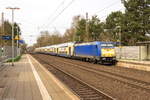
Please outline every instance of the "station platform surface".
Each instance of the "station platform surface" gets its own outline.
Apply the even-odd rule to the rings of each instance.
[[[132,63],[145,65],[150,65],[150,61],[146,61],[145,59],[145,61],[141,60],[118,60],[122,62]]]
[[[132,68],[140,70],[149,71],[150,71],[150,61],[146,61],[134,60],[121,60],[123,59],[117,61],[119,61],[117,64],[118,66]]]
[[[20,61],[15,63],[14,67],[13,65],[12,67],[11,64],[5,64],[4,66],[0,67],[0,100],[78,100],[80,99],[76,96],[63,84],[48,71],[36,60],[30,55],[26,54],[28,55],[23,55]]]

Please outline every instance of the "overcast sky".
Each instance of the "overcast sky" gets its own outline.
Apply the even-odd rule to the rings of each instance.
[[[69,28],[71,24],[73,16],[80,15],[86,16],[85,15],[86,11],[87,12],[89,13],[89,17],[96,14],[100,19],[104,20],[107,16],[109,14],[113,11],[119,11],[117,10],[124,11],[124,8],[122,3],[121,5],[121,0],[0,0],[0,13],[3,12],[5,13],[5,20],[7,20],[11,21],[11,11],[4,8],[9,7],[18,7],[21,9],[15,11],[15,22],[22,24],[20,25],[22,32],[22,37],[25,41],[27,44],[31,45],[36,42],[36,38],[39,36],[40,32],[41,31],[45,30],[54,31],[54,29],[56,29],[61,32],[62,35],[68,27]],[[72,2],[70,6],[54,21],[53,20],[70,2]]]

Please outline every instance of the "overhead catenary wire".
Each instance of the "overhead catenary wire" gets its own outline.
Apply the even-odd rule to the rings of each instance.
[[[51,28],[51,29],[55,27],[51,27],[53,25],[49,26],[50,24],[54,23],[58,19],[58,17],[60,17],[61,14],[73,3],[74,0],[71,1],[67,4],[67,6],[64,5],[64,8],[62,10],[59,10],[61,8],[58,6],[54,12],[54,14],[52,16],[50,16],[52,18],[52,16],[56,18],[53,18],[53,19],[49,20],[50,18],[49,17],[47,23],[44,23],[43,28],[47,29],[46,28]],[[110,8],[113,7],[118,4],[118,1],[114,2],[109,5],[101,9],[98,10],[97,12],[94,13],[100,13],[100,12],[104,11]],[[104,17],[107,17],[108,15],[103,16],[99,18],[104,18]],[[64,3],[62,2],[59,4],[60,6]],[[62,12],[59,12],[59,14],[57,13],[58,10]],[[56,16],[54,16],[55,14],[58,14]],[[64,2],[66,1],[64,0]],[[65,3],[66,4],[66,3]],[[56,12],[56,13],[55,12]],[[103,15],[104,15],[104,14]],[[42,28],[42,27],[41,28]],[[65,28],[64,28],[65,29]],[[34,36],[33,37],[34,37]]]
[[[48,20],[53,16],[54,16],[59,9],[64,3],[66,0],[63,0],[57,7],[51,15],[50,13],[50,16],[46,19]],[[42,25],[43,28],[46,24],[45,23]]]
[[[115,2],[114,2],[100,10],[94,13],[95,14],[99,13],[105,10],[106,9],[107,9],[117,4],[119,2],[117,1]]]
[[[115,2],[114,2],[107,6],[101,9],[94,13],[95,14],[105,11],[105,10],[110,8],[118,4],[118,1],[117,1]],[[107,14],[101,17],[99,18],[102,19],[108,16],[110,14]],[[119,9],[116,11],[125,10],[123,8]]]
[[[46,25],[44,26],[47,27],[55,21],[67,8],[72,4],[74,0],[72,0],[60,13],[54,18]],[[106,9],[107,9],[117,4],[119,2],[117,1],[115,2],[114,2],[111,4],[100,10],[96,12],[95,13],[95,14],[103,11]]]
[[[47,27],[55,21],[56,21],[57,18],[70,6],[75,0],[73,0],[69,3],[68,4],[68,5],[62,9],[63,10],[59,13],[58,14],[58,15],[51,20],[46,26]]]
[[[57,18],[70,6],[75,0],[72,0],[67,6],[63,8],[61,12],[57,14],[57,16],[52,19],[47,25],[45,23],[45,27],[49,27],[49,25],[53,23],[55,21],[56,21]],[[117,1],[115,2],[114,2],[111,4],[100,10],[95,13],[98,13],[104,11],[104,10],[109,8],[117,4],[118,1]],[[55,12],[59,9],[59,5],[58,7],[55,11]],[[62,5],[64,1],[59,4]],[[44,27],[43,26],[43,28],[44,28]]]
[[[109,14],[105,15],[99,18],[102,19],[106,17],[110,15],[107,15]],[[120,9],[118,9],[118,11],[123,10],[125,9],[122,8]]]

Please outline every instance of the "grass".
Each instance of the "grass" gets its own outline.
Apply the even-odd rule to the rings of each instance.
[[[16,56],[14,59],[14,62],[16,62],[20,60],[21,58],[21,54],[20,56]],[[8,59],[7,62],[12,62],[13,59]]]

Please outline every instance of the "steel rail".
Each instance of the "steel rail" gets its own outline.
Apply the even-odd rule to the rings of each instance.
[[[110,100],[114,100],[116,99],[103,92],[99,90],[85,82],[84,82],[78,78],[73,76],[73,75],[70,74],[62,70],[57,67],[55,67],[59,65],[55,65],[51,64],[43,59],[42,59],[38,57],[38,59],[43,62],[45,62],[43,63],[53,67],[54,68],[59,71],[69,76],[79,82],[83,84],[85,85],[83,86],[87,86],[98,93],[99,93],[104,96],[106,96],[103,98],[106,98]],[[82,100],[86,100],[84,98],[80,97]],[[34,57],[37,58],[37,57],[38,56]],[[86,92],[86,91],[85,90],[85,92]],[[76,94],[77,94],[77,93],[76,92]]]

